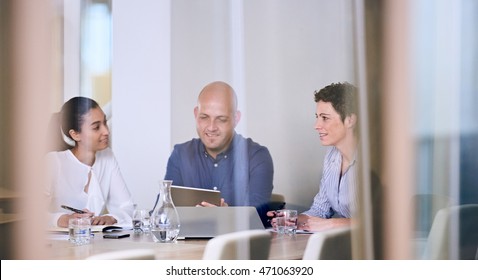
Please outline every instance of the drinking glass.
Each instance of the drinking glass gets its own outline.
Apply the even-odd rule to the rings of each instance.
[[[277,217],[283,217],[284,219],[284,233],[292,235],[296,233],[297,227],[297,221],[298,215],[297,210],[286,209],[278,210]]]
[[[77,245],[83,245],[88,244],[90,243],[91,231],[91,219],[87,217],[84,217],[80,218],[73,218],[69,219],[69,241],[74,244]]]
[[[275,228],[277,233],[280,234],[284,234],[285,232],[285,218],[282,216],[277,216],[275,219],[275,224],[276,222]]]
[[[136,208],[136,204],[133,212],[132,223],[133,228],[133,232],[137,234],[142,232],[142,223],[141,212],[140,210]]]
[[[141,222],[141,229],[143,232],[144,233],[150,233],[151,230],[150,225],[150,210],[145,209],[141,209],[143,210],[140,210]]]

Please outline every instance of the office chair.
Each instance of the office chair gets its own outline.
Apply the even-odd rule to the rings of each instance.
[[[247,230],[219,235],[209,240],[203,254],[203,260],[268,260],[271,240],[271,233],[264,230]]]
[[[129,250],[122,250],[96,254],[85,259],[87,260],[155,260],[155,255],[154,250],[150,249],[131,249]]]
[[[276,193],[272,193],[271,196],[271,197],[268,203],[268,210],[279,210],[284,208],[286,203],[284,195]]]
[[[310,236],[303,255],[303,260],[352,260],[351,237],[351,227],[342,227],[315,233]]]
[[[417,215],[415,229],[417,237],[422,237],[426,238],[429,233],[435,216],[438,211],[444,208],[449,207],[455,205],[451,198],[446,196],[433,194],[417,194],[413,196],[413,207],[415,207]]]
[[[47,132],[47,148],[46,152],[57,151],[63,151],[73,147],[68,144],[65,141],[62,134],[61,129],[61,116],[60,112],[57,112],[52,114],[48,125]]]
[[[475,259],[478,257],[477,251],[478,245],[478,204],[465,204],[445,208],[438,211],[433,222],[427,241],[423,257],[425,259],[439,260],[454,259],[466,260]]]

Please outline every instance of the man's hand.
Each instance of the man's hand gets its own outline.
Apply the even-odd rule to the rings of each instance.
[[[218,205],[213,204],[205,201],[201,202],[201,203],[196,206],[198,207],[217,207]],[[228,207],[228,205],[222,197],[221,200],[221,204],[219,206],[223,207]]]

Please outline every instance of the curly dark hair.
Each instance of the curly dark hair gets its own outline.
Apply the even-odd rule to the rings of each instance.
[[[357,115],[357,103],[356,99],[357,93],[357,88],[351,84],[347,82],[342,83],[333,83],[325,87],[318,91],[314,91],[314,98],[315,102],[323,101],[324,102],[330,102],[335,110],[340,114],[342,122],[346,117],[353,114]]]

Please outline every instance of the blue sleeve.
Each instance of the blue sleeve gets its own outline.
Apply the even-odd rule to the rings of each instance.
[[[262,147],[254,153],[250,158],[249,171],[249,201],[250,205],[255,206],[263,224],[266,228],[270,226],[267,215],[267,211],[269,211],[269,203],[273,188],[273,175],[274,171],[272,158],[267,148]]]
[[[181,173],[181,168],[180,164],[181,160],[180,154],[178,148],[175,146],[168,160],[166,173],[164,179],[167,180],[172,180],[174,185],[183,185],[183,179]]]
[[[172,180],[174,185],[183,185],[181,173],[180,162],[180,155],[179,151],[176,146],[175,146],[168,160],[166,173],[164,177],[164,180]],[[159,200],[159,193],[158,193],[153,207],[149,214],[151,214],[154,210]]]
[[[250,205],[256,206],[261,206],[266,204],[269,202],[273,188],[273,175],[274,171],[272,158],[267,148],[263,147],[254,153],[251,157],[250,163],[249,186],[249,195]]]

